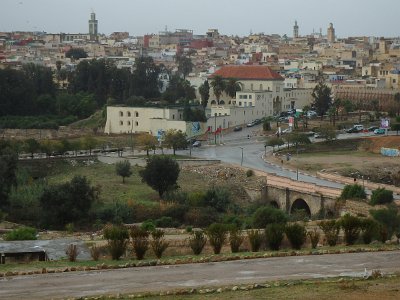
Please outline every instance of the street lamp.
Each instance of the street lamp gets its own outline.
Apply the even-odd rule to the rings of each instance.
[[[217,117],[217,113],[214,114],[215,125],[214,129],[214,133],[215,139],[214,137],[215,141],[215,146],[217,143],[217,138],[216,133],[217,127],[216,123],[218,123],[216,121]]]
[[[241,167],[243,164],[243,153],[244,147],[239,147],[241,150]]]

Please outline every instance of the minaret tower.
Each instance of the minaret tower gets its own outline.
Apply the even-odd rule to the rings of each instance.
[[[93,11],[90,15],[90,18],[88,22],[89,24],[89,30],[90,40],[93,41],[97,41],[98,35],[98,20],[96,20],[96,16],[94,12]]]
[[[299,36],[299,27],[297,23],[297,19],[295,22],[295,24],[293,28],[293,36],[294,38],[298,38]]]

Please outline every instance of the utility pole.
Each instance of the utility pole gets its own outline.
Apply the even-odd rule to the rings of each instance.
[[[215,121],[214,134],[215,138],[214,136],[215,144],[216,146],[217,142],[217,135],[216,137],[217,132],[216,134],[217,127],[216,123],[218,123],[216,121],[217,117],[217,113],[215,113],[214,116]]]

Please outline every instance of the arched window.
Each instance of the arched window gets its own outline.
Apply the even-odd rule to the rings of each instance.
[[[139,114],[136,110],[135,113],[135,117],[139,117]]]
[[[121,110],[119,113],[119,116],[123,117],[121,116],[123,116],[123,112]]]

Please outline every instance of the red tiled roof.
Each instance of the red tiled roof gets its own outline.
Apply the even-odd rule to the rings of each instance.
[[[229,66],[224,66],[220,69],[210,76],[211,78],[218,75],[224,78],[234,78],[240,80],[284,80],[284,78],[266,66],[254,65],[231,65]]]

